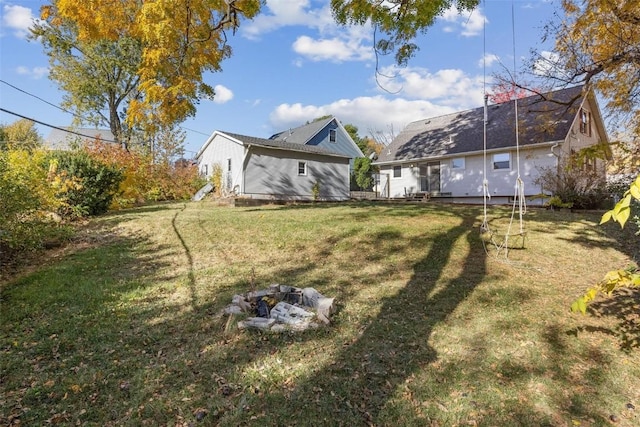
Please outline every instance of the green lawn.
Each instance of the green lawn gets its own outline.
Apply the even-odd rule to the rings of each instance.
[[[92,220],[67,247],[50,252],[38,267],[27,269],[1,287],[1,364],[0,425],[120,425],[381,426],[541,426],[640,425],[639,293],[629,293],[595,303],[590,317],[573,314],[567,310],[573,300],[610,269],[628,266],[638,254],[638,237],[614,224],[598,226],[599,214],[530,210],[525,217],[526,241],[514,238],[508,256],[480,239],[481,208],[433,204],[380,204],[358,203],[230,208],[207,202],[151,206],[117,213]],[[239,330],[220,313],[233,295],[274,283],[313,288],[338,300],[338,310],[330,326],[302,333],[271,334]],[[511,210],[493,207],[488,210],[492,229],[504,234]]]

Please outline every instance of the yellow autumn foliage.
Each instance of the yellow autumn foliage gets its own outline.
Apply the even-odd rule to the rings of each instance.
[[[231,50],[227,44],[227,31],[235,32],[242,19],[252,18],[259,12],[262,2],[258,0],[237,0],[232,2],[220,0],[159,0],[151,1],[129,0],[54,0],[52,4],[42,8],[40,16],[54,26],[67,19],[77,24],[78,38],[82,41],[115,40],[126,35],[140,41],[142,48],[142,60],[138,72],[142,98],[131,103],[127,117],[129,125],[149,129],[178,122],[195,113],[195,103],[202,97],[214,96],[213,88],[202,81],[202,74],[207,71],[217,71],[221,69],[220,62],[231,55]]]

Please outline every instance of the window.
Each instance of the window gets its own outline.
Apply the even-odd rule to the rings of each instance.
[[[400,166],[394,166],[393,169],[393,177],[396,178],[400,178],[402,175],[402,167]]]
[[[493,165],[493,169],[495,170],[499,170],[510,169],[510,154],[508,153],[498,153],[493,155],[492,163]]]
[[[299,162],[298,163],[298,175],[301,176],[306,176],[307,174],[307,166],[306,162],[301,161]]]
[[[459,158],[453,158],[451,161],[451,168],[454,169],[465,169],[465,158],[463,157]]]
[[[231,158],[228,158],[227,161],[227,172],[231,172],[232,168],[232,163]]]
[[[202,175],[206,177],[207,175],[208,177],[208,165],[206,164],[204,164],[202,170]]]
[[[580,132],[588,136],[591,136],[591,113],[585,109],[581,109],[580,112]]]
[[[332,129],[330,130],[329,131],[329,141],[335,143],[336,141],[336,130]]]

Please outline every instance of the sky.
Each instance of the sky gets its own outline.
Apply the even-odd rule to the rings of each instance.
[[[406,68],[394,67],[392,56],[379,58],[378,75],[373,48],[373,33],[369,26],[338,26],[332,18],[328,0],[267,0],[262,12],[255,19],[242,21],[239,30],[227,39],[234,54],[222,63],[222,71],[204,75],[204,81],[216,89],[214,100],[202,100],[197,107],[197,113],[180,124],[186,135],[185,146],[187,157],[193,157],[212,132],[217,130],[264,138],[278,132],[302,125],[320,116],[332,114],[344,124],[357,125],[361,137],[373,135],[388,140],[410,122],[482,106],[485,90],[490,91],[493,74],[509,71],[521,72],[532,48],[544,53],[551,48],[550,42],[541,43],[543,27],[560,7],[558,0],[483,0],[479,9],[461,14],[450,9],[416,41],[420,49]],[[71,126],[73,116],[58,109],[64,95],[48,77],[48,59],[39,42],[27,40],[28,28],[39,15],[40,7],[48,2],[36,0],[0,0],[0,108],[55,126]],[[9,124],[20,118],[0,111],[0,123]],[[52,129],[43,125],[36,126],[45,139]]]

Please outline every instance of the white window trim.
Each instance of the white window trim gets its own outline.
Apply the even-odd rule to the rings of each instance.
[[[333,143],[337,143],[337,131],[334,129],[330,129],[329,132],[329,142]],[[333,136],[333,141],[332,138],[332,134]]]
[[[305,161],[299,161],[298,164],[297,169],[298,167],[298,176],[307,176],[308,168],[307,162]],[[300,171],[301,164],[304,168],[304,170],[302,174]]]
[[[512,168],[512,157],[510,152],[504,153],[505,152],[501,153],[496,153],[492,154],[491,160],[492,170],[497,171],[510,171]],[[494,163],[498,163],[495,161],[495,156],[497,156],[498,155],[507,155],[508,157],[509,166],[506,168],[496,168]]]
[[[454,170],[462,170],[466,169],[466,162],[465,157],[456,157],[451,159],[451,169]],[[454,163],[455,160],[461,160],[462,164],[462,166],[458,167],[455,166]]]

